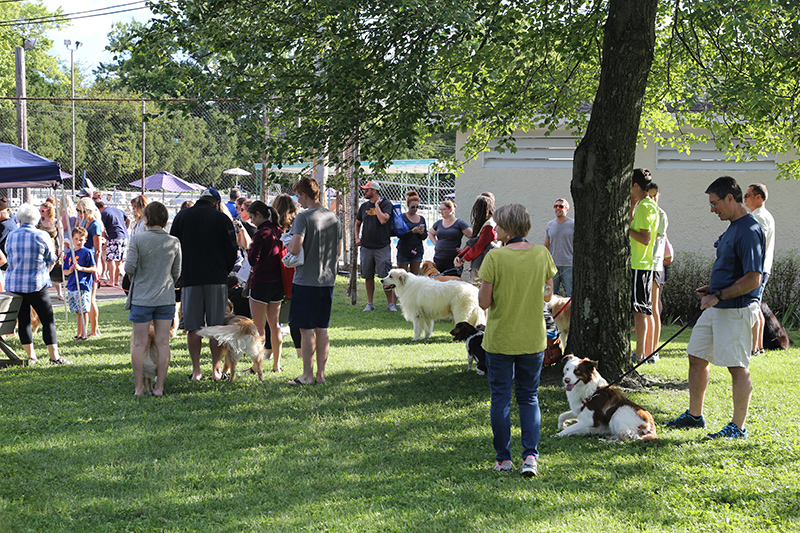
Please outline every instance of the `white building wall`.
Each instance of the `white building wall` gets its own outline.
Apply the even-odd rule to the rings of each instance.
[[[785,251],[800,249],[800,181],[776,181],[775,158],[767,158],[755,163],[720,162],[712,151],[695,150],[688,160],[682,156],[662,150],[660,162],[658,148],[651,142],[646,148],[638,147],[635,166],[649,169],[661,192],[660,205],[669,217],[668,236],[676,251],[692,251],[713,257],[713,243],[728,225],[711,213],[705,188],[719,176],[729,175],[735,178],[744,191],[749,184],[759,182],[767,186],[769,194],[766,206],[776,220],[776,257]],[[553,202],[561,196],[571,203],[570,217],[577,215],[570,191],[571,169],[571,155],[562,147],[575,141],[559,136],[551,142],[532,133],[517,132],[518,148],[516,154],[488,151],[467,165],[456,181],[457,216],[468,222],[474,198],[484,191],[494,192],[498,206],[512,202],[524,204],[531,214],[532,230],[528,237],[531,242],[543,244],[546,223],[554,217]],[[458,153],[461,154],[466,134],[459,133],[457,140]],[[549,149],[541,149],[549,144]]]

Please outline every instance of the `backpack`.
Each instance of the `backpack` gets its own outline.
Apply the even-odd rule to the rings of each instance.
[[[404,221],[402,217],[401,208],[401,204],[393,204],[392,215],[390,221],[391,224],[390,235],[399,237],[408,233],[409,229]]]

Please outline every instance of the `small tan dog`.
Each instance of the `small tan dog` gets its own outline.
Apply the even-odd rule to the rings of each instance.
[[[197,331],[198,335],[208,338],[213,338],[223,347],[224,357],[223,375],[230,371],[231,382],[235,379],[237,364],[245,352],[249,355],[256,367],[258,377],[260,381],[264,381],[262,370],[262,363],[265,358],[264,337],[259,335],[256,326],[251,319],[238,315],[227,315],[226,320],[226,325],[205,327]]]
[[[143,361],[143,369],[144,383],[147,393],[152,392],[153,387],[157,373],[157,366],[158,356],[154,338],[155,334],[153,325],[151,321],[148,334],[148,343],[146,355]],[[176,324],[173,320],[170,330],[170,337],[173,338],[176,336]],[[131,335],[131,344],[134,338]],[[133,345],[130,349],[133,350]]]
[[[436,266],[434,262],[429,260],[422,263],[421,268],[420,275],[433,278],[438,281],[464,281],[463,279],[457,276],[453,276],[441,275]]]
[[[552,289],[549,285],[545,287],[545,297],[551,293],[550,300],[545,302],[553,317],[557,328],[561,337],[562,346],[566,349],[568,336],[570,328],[571,302],[571,298],[563,297],[552,293]]]

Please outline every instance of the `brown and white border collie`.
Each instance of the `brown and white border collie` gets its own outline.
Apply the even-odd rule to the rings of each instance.
[[[610,437],[608,441],[639,440],[647,441],[657,439],[655,424],[651,414],[643,408],[629,400],[619,389],[607,386],[607,381],[597,372],[597,362],[586,359],[580,359],[571,354],[562,359],[565,363],[563,371],[563,378],[570,410],[561,414],[558,421],[559,427],[558,437],[590,434],[605,437]],[[578,420],[573,425],[566,425],[569,420]]]

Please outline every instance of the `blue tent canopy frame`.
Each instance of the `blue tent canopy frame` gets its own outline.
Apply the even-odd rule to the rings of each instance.
[[[0,187],[5,188],[38,187],[57,187],[62,181],[59,163],[55,162],[11,144],[0,143]]]

